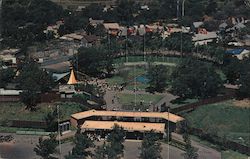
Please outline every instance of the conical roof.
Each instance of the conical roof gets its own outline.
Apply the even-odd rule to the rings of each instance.
[[[77,84],[77,81],[75,77],[73,69],[71,71],[70,77],[67,83],[67,84],[74,85],[72,84]]]

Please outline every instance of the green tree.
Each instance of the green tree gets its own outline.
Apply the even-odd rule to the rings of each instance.
[[[235,57],[227,57],[225,60],[224,64],[223,69],[222,68],[224,74],[226,75],[228,82],[232,84],[236,84],[238,79],[240,78],[240,76],[242,69],[240,61]]]
[[[44,1],[36,0],[27,0],[23,1],[17,0],[7,0],[3,2],[2,10],[3,20],[3,35],[4,41],[3,39],[3,44],[11,47],[21,47],[24,45],[29,45],[36,41],[41,41],[46,40],[43,31],[48,25],[53,24],[62,17],[63,13],[62,7],[48,0],[42,0]]]
[[[240,88],[239,86],[239,90],[237,92],[238,97],[241,98],[250,98],[250,79],[249,81],[250,75],[250,58],[245,58],[242,62],[242,70],[240,75],[239,82],[238,81]]]
[[[146,134],[142,142],[142,145],[140,149],[141,151],[140,155],[140,159],[159,159],[163,158],[161,156],[161,145],[159,141],[156,141],[159,139],[155,133],[153,132],[149,132],[151,133]]]
[[[157,65],[155,66],[150,66],[149,70],[148,71],[147,76],[149,80],[149,85],[151,85],[147,88],[149,92],[153,92],[155,91],[160,92],[164,91],[167,85],[167,79],[168,71],[165,66],[161,65]]]
[[[206,11],[205,11],[207,15],[210,15],[216,12],[217,10],[217,6],[218,8],[217,3],[215,0],[209,0],[208,5],[206,7]]]
[[[114,69],[112,65],[113,61],[113,57],[105,50],[107,49],[99,48],[93,48],[95,47],[87,48],[83,48],[83,47],[79,49],[78,57],[80,69],[81,70],[86,73],[93,76],[100,76],[100,74],[106,71],[108,75],[113,69]]]
[[[33,61],[27,61],[21,65],[19,69],[20,74],[19,75],[17,78],[17,82],[19,82],[19,84],[20,88],[24,91],[21,94],[21,101],[27,106],[26,108],[31,110],[35,110],[35,107],[39,99],[39,94],[42,93],[49,91],[53,86],[54,85],[54,81],[51,74],[47,73],[45,70],[41,70],[38,66],[38,64]]]
[[[185,125],[183,129],[184,131],[182,138],[183,136],[183,140],[184,138],[186,152],[184,154],[184,159],[196,159],[198,158],[198,154],[196,149],[193,147],[192,148],[191,141],[189,134],[189,129],[187,125]]]
[[[181,35],[181,33],[174,33],[169,36],[171,37],[166,38],[166,40],[164,42],[165,47],[166,47],[170,50],[181,51],[181,47],[184,53],[191,53],[193,48],[194,48],[194,46],[192,40],[192,36],[190,34],[186,34],[186,33]],[[182,44],[182,48],[181,45]],[[182,39],[181,38],[182,36]],[[182,43],[181,42],[182,40]]]
[[[210,64],[205,63],[201,61],[190,58],[186,59],[185,58],[173,72],[171,76],[172,80],[172,86],[171,90],[174,95],[177,95],[182,98],[206,98],[216,96],[223,85],[222,86],[222,81],[220,77],[214,70],[213,66]]]
[[[86,18],[90,19],[88,18],[96,19],[100,20],[103,19],[104,15],[103,10],[103,6],[99,4],[95,3],[92,4],[88,6],[82,10],[82,16],[83,14]]]
[[[107,157],[107,145],[104,141],[104,144],[100,146],[97,146],[96,150],[95,148],[95,153],[94,158],[97,159],[106,159]]]
[[[71,152],[66,156],[64,157],[67,159],[84,159],[90,157],[88,156],[92,156],[92,154],[90,150],[88,150],[89,148],[94,147],[93,141],[92,141],[84,134],[80,132],[80,127],[75,135],[74,143],[75,145],[72,150],[72,152]]]
[[[1,64],[0,66],[0,88],[3,87],[5,87],[7,83],[12,81],[13,80],[15,76],[15,72],[13,68],[9,68],[5,69],[1,68]]]
[[[129,25],[133,24],[134,20],[134,16],[133,15],[136,11],[138,8],[138,7],[134,1],[130,0],[118,0],[117,3],[117,8],[115,10],[117,16],[119,20],[122,24],[126,24]]]
[[[50,136],[51,137],[47,139],[43,139],[42,137],[39,138],[39,142],[34,149],[35,153],[40,156],[44,159],[55,159],[57,158],[52,156],[56,153],[56,148],[58,144],[58,142],[56,140],[55,136],[51,134]]]
[[[57,118],[58,116],[57,109],[52,110],[54,111],[48,113],[45,117],[45,121],[47,126],[45,130],[49,132],[53,132],[57,131],[58,127]]]
[[[114,126],[107,140],[108,142],[107,148],[106,148],[108,159],[115,159],[119,158],[123,156],[123,151],[124,147],[123,143],[125,140],[125,132],[123,128],[118,126],[119,125],[114,125]]]

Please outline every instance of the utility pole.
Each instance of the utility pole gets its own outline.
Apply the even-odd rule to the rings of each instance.
[[[177,0],[177,11],[176,16],[178,20],[179,17],[179,4],[180,0]]]
[[[135,109],[137,105],[136,101],[137,103],[137,101],[136,97],[137,99],[136,94],[137,89],[136,86],[136,77],[135,73],[136,69],[136,65],[134,65],[134,77],[135,75],[134,80],[134,93],[135,97],[134,102],[134,107]]]
[[[170,124],[169,119],[169,114],[170,108],[168,105],[167,109],[168,111],[168,135],[167,133],[168,137],[168,159],[170,159],[170,129],[169,122]]]
[[[183,0],[182,3],[182,17],[186,16],[185,15],[185,0]]]
[[[2,0],[0,0],[0,42],[1,44],[2,36],[2,21],[3,23],[2,16]]]
[[[128,62],[128,57],[127,44],[128,38],[127,31],[128,33],[128,28],[126,28],[126,34],[125,47],[125,52],[126,62]]]
[[[146,58],[145,45],[145,34],[147,33],[144,33],[143,38],[143,52],[144,58],[144,62],[146,62]]]
[[[61,137],[60,124],[60,118],[59,111],[60,113],[59,107],[60,109],[59,105],[57,105],[57,109],[58,121],[57,119],[58,123],[58,134],[59,148],[59,159],[61,159],[61,151],[62,153],[61,146]]]

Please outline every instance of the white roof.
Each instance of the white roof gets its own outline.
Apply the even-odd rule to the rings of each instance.
[[[139,27],[138,30],[139,35],[144,35],[146,32],[145,27]]]
[[[225,22],[221,24],[220,23],[219,28],[225,28],[229,25]]]
[[[193,22],[194,27],[197,28],[204,24],[203,22]]]
[[[192,41],[199,41],[211,39],[216,39],[218,36],[216,32],[207,32],[207,34],[196,34],[192,37]]]
[[[118,23],[105,23],[103,24],[105,28],[106,29],[108,30],[109,29],[117,29],[117,31],[120,27]]]
[[[18,95],[23,91],[21,90],[6,90],[2,88],[0,88],[0,95]]]
[[[63,39],[63,37],[70,38],[77,40],[79,40],[83,39],[83,36],[81,35],[79,35],[75,33],[70,33],[72,34],[67,34],[62,37]]]
[[[244,59],[245,57],[249,57],[250,55],[250,51],[245,49],[238,55],[235,56],[240,60]]]
[[[239,23],[235,25],[235,28],[240,29],[247,27],[243,24],[241,23]]]

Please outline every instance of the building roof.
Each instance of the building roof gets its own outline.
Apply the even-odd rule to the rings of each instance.
[[[219,27],[220,28],[225,28],[229,25],[225,22],[224,22],[220,24]]]
[[[156,118],[160,118],[171,121],[172,122],[176,123],[185,119],[181,117],[171,113],[169,113],[169,118],[167,112],[131,112],[113,111],[105,111],[93,110],[95,109],[87,111],[86,111],[78,113],[71,115],[72,118],[77,119],[77,120],[82,119],[93,116],[107,116],[124,117],[141,117]]]
[[[59,92],[62,93],[72,94],[73,92],[73,94],[76,93],[74,85],[59,85]]]
[[[87,40],[86,41],[89,43],[92,43],[100,39],[99,38],[99,37],[95,35],[84,35],[83,38]]]
[[[118,23],[105,23],[103,24],[105,28],[106,29],[108,30],[111,29],[119,30],[120,27]]]
[[[67,73],[53,73],[52,76],[55,80],[56,81],[58,81],[68,75],[70,72],[65,72]]]
[[[0,91],[0,95],[18,95],[23,91],[21,90],[6,90],[1,88]]]
[[[235,26],[235,28],[240,29],[247,27],[242,23],[237,23]]]
[[[89,19],[89,23],[94,26],[101,24],[103,24],[104,20],[97,20],[90,18]]]
[[[64,61],[62,62],[49,64],[47,65],[42,65],[41,68],[42,68],[54,71],[63,72],[69,71],[70,65],[71,65],[69,61]]]
[[[70,39],[77,40],[82,40],[83,36],[75,33],[70,33],[72,34],[67,34],[60,38],[63,38],[61,39],[65,38],[68,39],[66,38]]]
[[[70,77],[67,83],[67,84],[74,85],[72,84],[77,84],[77,81],[75,77],[73,69],[71,71]]]
[[[124,130],[129,131],[134,131],[147,132],[152,130],[155,132],[160,133],[164,133],[165,129],[165,124],[163,123],[153,123],[135,122],[126,122],[108,121],[88,121],[88,120],[84,122],[84,123],[81,127],[82,129],[89,130],[94,130],[98,129],[107,130],[112,130],[115,125],[116,124],[124,129]]]
[[[204,24],[203,22],[193,22],[194,27],[197,28]]]
[[[242,53],[244,50],[244,48],[240,48],[242,49],[238,49],[228,50],[224,53],[229,54],[238,55]]]
[[[196,34],[192,37],[192,41],[199,41],[211,39],[216,39],[218,36],[216,32],[208,32],[205,34]]]

